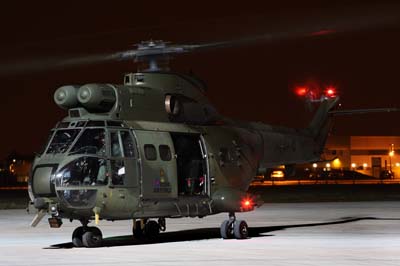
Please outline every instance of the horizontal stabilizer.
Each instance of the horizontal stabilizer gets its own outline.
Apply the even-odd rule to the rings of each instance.
[[[400,111],[400,108],[375,108],[371,109],[363,109],[345,110],[334,110],[329,112],[329,114],[334,115],[345,115],[360,114],[377,113],[392,112],[396,112]]]

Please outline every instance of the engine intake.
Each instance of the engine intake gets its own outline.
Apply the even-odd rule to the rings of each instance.
[[[116,101],[116,94],[114,89],[112,86],[105,84],[87,84],[80,87],[78,93],[77,97],[79,102],[83,107],[89,111],[94,112],[106,112],[110,111],[113,107]]]
[[[71,85],[67,85],[59,88],[55,91],[54,96],[54,100],[57,105],[63,109],[75,108],[78,104],[78,101],[77,96],[79,88],[78,86]]]

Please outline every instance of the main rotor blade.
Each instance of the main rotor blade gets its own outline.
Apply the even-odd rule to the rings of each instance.
[[[226,41],[190,45],[186,45],[185,48],[189,50],[218,48],[225,47],[231,47],[260,43],[276,42],[288,40],[322,36],[336,34],[378,29],[395,25],[400,26],[400,5],[396,4],[379,9],[364,10],[364,13],[360,15],[340,17],[334,14],[321,19],[318,23],[300,23],[295,27],[277,32],[273,32],[264,34],[249,36],[242,38]]]
[[[399,5],[394,6],[386,6],[380,9],[376,8],[372,8],[368,10],[361,11],[357,9],[352,10],[357,14],[344,15],[330,14],[328,16],[322,17],[316,22],[300,23],[295,27],[291,27],[284,30],[262,34],[255,35],[242,38],[224,41],[196,44],[174,45],[167,45],[163,48],[154,48],[148,47],[147,50],[135,49],[106,54],[97,54],[81,56],[70,58],[60,57],[62,58],[44,58],[36,60],[28,60],[4,63],[0,63],[0,75],[17,74],[27,72],[34,72],[60,68],[114,61],[143,59],[164,55],[184,53],[200,50],[247,45],[255,43],[266,43],[284,41],[288,40],[326,35],[349,32],[353,32],[371,29],[377,29],[395,24],[399,25],[400,17],[398,13]]]
[[[38,59],[30,60],[24,60],[7,63],[0,64],[0,75],[18,74],[25,72],[35,72],[48,70],[55,69],[61,69],[67,67],[71,67],[83,65],[93,64],[112,61],[123,60],[123,56],[127,54],[132,55],[135,53],[135,50],[126,50],[128,51],[119,52],[108,54],[99,54],[80,56],[69,58],[64,57],[56,58],[54,57]]]

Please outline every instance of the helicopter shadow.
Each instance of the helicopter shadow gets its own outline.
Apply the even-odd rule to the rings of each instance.
[[[221,238],[219,228],[201,228],[199,229],[195,229],[161,233],[155,240],[143,239],[136,239],[131,236],[133,235],[127,235],[104,238],[102,247],[130,246],[155,244],[202,240],[217,239]],[[267,226],[259,227],[253,227],[249,228],[249,238],[266,237],[275,236],[267,233],[293,228],[324,226],[351,223],[366,220],[400,220],[400,218],[388,218],[366,217],[345,217],[338,220],[329,222],[311,223],[288,225]],[[72,242],[55,244],[45,248],[46,249],[65,249],[74,248]]]

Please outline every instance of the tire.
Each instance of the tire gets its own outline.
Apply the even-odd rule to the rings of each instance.
[[[152,239],[153,239],[157,238],[160,232],[160,227],[158,223],[156,221],[150,220],[145,225],[144,230],[144,234],[147,238]]]
[[[89,248],[94,247],[98,247],[102,245],[102,234],[100,230],[96,227],[89,227],[82,237],[82,241],[84,246]]]
[[[72,242],[75,248],[76,247],[82,247],[84,246],[82,241],[82,237],[84,233],[84,230],[82,226],[79,227],[78,227],[73,231],[72,238]]]
[[[223,239],[229,239],[233,237],[232,232],[231,225],[232,227],[232,222],[229,220],[225,220],[221,225],[220,230],[220,234]]]
[[[135,227],[132,228],[132,231],[134,238],[139,239],[143,238],[144,233],[141,227],[141,221],[139,220],[135,222]]]
[[[248,237],[248,227],[247,223],[243,220],[237,220],[234,225],[234,235],[236,239],[247,239]]]

